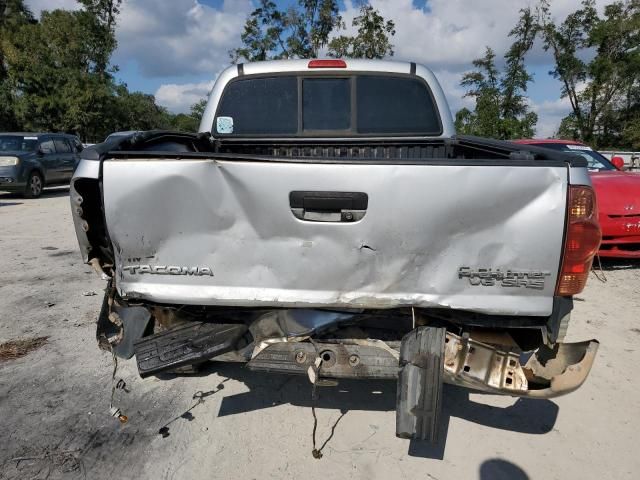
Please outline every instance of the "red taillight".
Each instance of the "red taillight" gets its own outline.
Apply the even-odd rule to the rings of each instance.
[[[333,59],[331,60],[312,60],[308,62],[308,68],[346,68],[347,66],[345,60]]]
[[[568,223],[563,253],[562,266],[556,289],[556,295],[563,296],[575,295],[583,290],[587,280],[594,256],[599,248],[601,237],[601,231],[597,219],[597,206],[594,192],[590,187],[578,186],[570,186],[568,212]]]

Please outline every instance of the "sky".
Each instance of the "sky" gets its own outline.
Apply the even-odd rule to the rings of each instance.
[[[119,67],[118,78],[132,89],[154,94],[157,102],[175,113],[189,111],[189,106],[206,95],[218,73],[229,65],[228,51],[240,45],[240,35],[247,17],[254,7],[253,0],[124,0],[116,29],[118,47],[111,61]],[[416,61],[432,69],[443,87],[453,114],[463,106],[474,107],[459,84],[462,74],[470,69],[472,60],[482,56],[489,45],[501,59],[511,43],[508,32],[517,22],[519,8],[535,4],[535,0],[369,0],[386,19],[395,21],[396,34],[392,39],[396,60]],[[550,55],[537,43],[527,59],[527,68],[534,78],[528,92],[532,109],[539,114],[536,136],[545,137],[552,135],[570,109],[568,99],[560,99],[560,83],[549,75],[552,65]],[[25,0],[36,16],[43,10],[80,8],[75,0]],[[579,6],[579,0],[552,0],[552,14],[558,23]],[[342,0],[341,13],[349,31],[352,19],[358,12],[357,2]],[[281,5],[288,5],[293,0],[275,0]],[[605,0],[597,0],[598,7],[602,7]]]

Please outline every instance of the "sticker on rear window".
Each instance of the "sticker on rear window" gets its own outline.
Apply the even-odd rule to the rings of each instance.
[[[229,134],[233,133],[234,125],[233,121],[233,117],[225,116],[219,116],[216,120],[216,127],[217,133],[224,134]]]
[[[574,145],[570,144],[565,146],[570,150],[574,150],[589,151],[593,150],[588,146],[582,145]]]

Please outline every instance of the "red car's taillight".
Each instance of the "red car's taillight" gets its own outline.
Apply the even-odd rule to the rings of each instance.
[[[556,289],[556,296],[568,296],[576,294],[583,290],[587,280],[593,259],[599,247],[601,240],[601,232],[597,217],[597,206],[594,192],[592,188],[583,186],[569,186],[568,224],[563,252],[562,266]]]

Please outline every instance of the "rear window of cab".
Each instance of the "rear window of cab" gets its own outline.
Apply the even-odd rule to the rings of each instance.
[[[423,135],[440,135],[442,128],[436,105],[426,82],[418,77],[403,75],[360,75],[340,76],[304,76],[286,75],[239,78],[229,83],[222,94],[211,131],[217,136],[372,136],[389,135],[400,136]]]

